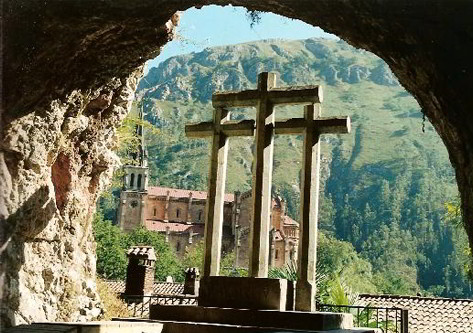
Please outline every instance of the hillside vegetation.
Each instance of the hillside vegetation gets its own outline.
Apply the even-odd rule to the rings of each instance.
[[[319,227],[324,233],[352,243],[357,252],[372,265],[373,280],[378,292],[405,294],[421,293],[457,297],[473,297],[466,274],[467,248],[464,231],[446,219],[445,203],[456,200],[457,192],[453,171],[444,145],[430,124],[423,120],[419,105],[411,95],[405,91],[382,60],[366,51],[354,49],[343,41],[308,39],[299,41],[271,40],[207,49],[201,52],[170,58],[153,69],[141,80],[137,93],[138,98],[144,102],[147,120],[161,130],[161,134],[148,136],[151,184],[206,190],[209,150],[208,140],[186,139],[184,131],[184,124],[212,119],[211,94],[216,91],[252,89],[256,87],[258,73],[265,71],[278,72],[278,86],[320,84],[324,88],[323,116],[349,115],[352,120],[352,133],[344,135],[326,135],[322,137],[321,208]],[[276,136],[273,181],[273,191],[287,199],[290,216],[298,220],[302,136]],[[227,176],[227,191],[251,189],[252,138],[231,139]],[[276,118],[301,117],[302,107],[277,107]],[[253,109],[236,109],[232,114],[233,119],[246,119],[256,117]]]

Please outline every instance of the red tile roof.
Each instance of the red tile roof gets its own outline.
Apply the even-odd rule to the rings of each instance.
[[[149,246],[134,246],[128,250],[127,253],[128,256],[133,256],[155,261],[156,259],[155,253],[153,247]]]
[[[298,222],[294,220],[290,217],[286,215],[286,216],[281,217],[282,221],[283,219],[283,224],[286,225],[290,225],[299,226],[299,223]]]
[[[277,230],[275,231],[273,236],[275,241],[279,241],[283,240],[283,237],[280,231],[281,230]]]
[[[177,198],[188,198],[192,194],[193,199],[207,200],[207,191],[196,191],[192,190],[178,189],[164,187],[148,186],[148,195],[159,196],[167,196],[169,192],[170,197]],[[230,193],[226,193],[224,197],[225,202],[234,202],[234,194]]]
[[[169,222],[165,222],[157,220],[146,220],[146,226],[148,230],[159,232],[166,232],[166,228],[169,227],[170,232],[180,232],[189,233],[191,230],[195,234],[203,234],[205,226],[201,223],[197,224],[197,223],[188,224],[184,222],[183,223]]]
[[[184,290],[184,285],[180,283],[162,282],[155,282],[153,288],[153,294],[158,295],[182,295]],[[125,281],[113,281],[107,280],[106,283],[110,291],[120,294],[125,291]]]
[[[357,305],[369,305],[379,307],[396,307],[408,309],[408,315],[409,331],[417,333],[430,333],[434,332],[453,333],[473,333],[473,299],[463,299],[437,298],[414,296],[382,295],[377,295],[361,294]]]

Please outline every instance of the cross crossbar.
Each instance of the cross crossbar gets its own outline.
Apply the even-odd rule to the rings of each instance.
[[[194,124],[190,124],[185,126],[185,132],[187,137],[192,138],[201,138],[211,136],[215,134],[222,134],[228,137],[237,136],[253,136],[255,128],[255,120],[242,120],[240,121],[227,121],[222,124],[216,128],[215,122],[203,122]]]
[[[295,105],[321,103],[323,99],[323,94],[322,87],[317,85],[309,85],[311,86],[276,88],[272,88],[267,91],[265,90],[249,90],[237,92],[219,92],[212,95],[212,105],[215,107],[254,107],[260,102],[263,95],[266,95],[269,102],[274,105],[281,105],[288,104]]]
[[[345,134],[351,132],[351,126],[350,117],[346,116],[341,117],[337,117],[317,118],[312,120],[314,129],[320,134]],[[309,127],[308,120],[301,118],[293,118],[281,121],[275,122],[275,134],[299,134],[303,133],[304,129]]]

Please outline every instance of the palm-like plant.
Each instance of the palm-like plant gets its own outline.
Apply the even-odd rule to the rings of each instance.
[[[287,279],[289,281],[297,281],[298,277],[297,268],[297,262],[294,260],[292,260],[283,267],[271,267],[268,273],[268,277],[273,278]],[[328,282],[328,276],[324,268],[320,266],[317,261],[315,281],[317,293],[316,294],[322,293],[325,294]]]

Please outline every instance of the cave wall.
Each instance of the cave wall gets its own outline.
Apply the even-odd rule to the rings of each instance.
[[[209,3],[243,5],[250,9],[274,12],[292,18],[297,18],[336,34],[351,44],[375,53],[387,62],[403,86],[415,96],[423,110],[446,144],[459,186],[466,229],[473,246],[473,174],[468,170],[473,170],[473,100],[470,93],[473,89],[473,0],[350,0],[307,0],[303,1],[279,0],[246,1],[162,0],[122,0],[58,1],[3,0],[2,66],[3,70],[0,167],[1,268],[2,326],[37,320],[85,320],[98,314],[98,301],[93,280],[95,272],[94,244],[90,231],[90,221],[98,195],[108,181],[118,161],[111,150],[115,142],[115,129],[128,111],[143,62],[156,56],[171,36],[178,17],[174,13],[194,5],[202,6]]]

